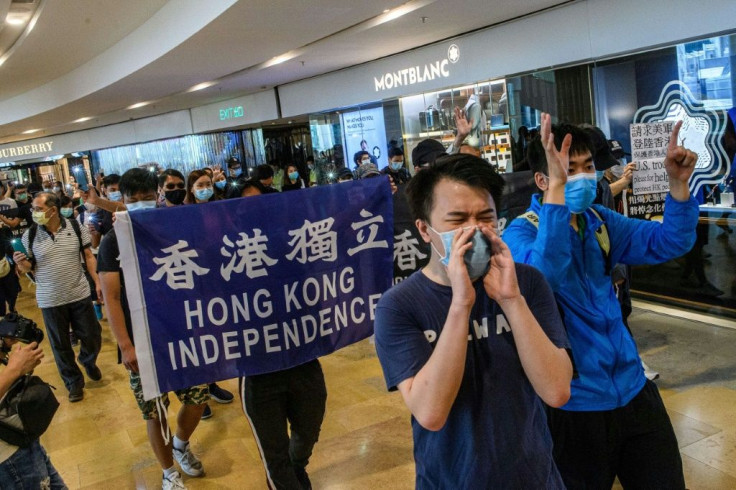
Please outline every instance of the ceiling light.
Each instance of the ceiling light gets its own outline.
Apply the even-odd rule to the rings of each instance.
[[[384,14],[389,12],[390,10],[391,9],[387,9],[383,10],[383,12]]]
[[[205,89],[210,87],[216,84],[218,82],[212,81],[207,81],[209,82],[204,82],[196,85],[187,90],[187,92],[193,92]]]
[[[92,117],[81,117],[81,118],[74,120],[73,123],[80,123],[88,121],[92,119]]]
[[[152,102],[146,102],[141,102],[133,104],[127,107],[126,109],[130,110],[140,108],[150,104]]]
[[[30,17],[31,12],[8,12],[5,22],[10,25],[18,26],[23,25],[27,23]]]
[[[40,129],[28,129],[30,130],[23,131],[22,134],[31,134],[40,131]]]
[[[262,68],[266,68],[280,64],[299,56],[303,52],[300,50],[294,50],[275,57],[263,63]]]

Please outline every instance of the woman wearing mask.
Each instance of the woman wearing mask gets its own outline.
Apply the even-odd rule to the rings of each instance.
[[[299,172],[297,168],[293,163],[287,166],[286,174],[282,188],[283,192],[294,190],[302,189],[306,187],[304,180],[300,176]]]
[[[60,209],[60,213],[64,218],[69,219],[76,218],[76,210],[74,209],[73,202],[71,198],[65,195],[60,197],[60,203],[61,207]]]
[[[225,176],[222,170],[214,169],[213,179],[215,199],[225,199],[225,190],[227,185],[227,181]]]
[[[158,207],[171,207],[183,204],[187,195],[185,179],[182,173],[174,169],[167,169],[159,175],[158,180],[159,202]]]
[[[200,204],[216,200],[212,177],[210,177],[211,169],[205,170],[195,170],[190,173],[187,180],[186,203],[191,204]],[[215,400],[219,403],[229,403],[233,401],[233,397],[232,393],[220,387],[215,383],[210,383],[208,386],[211,399]],[[201,418],[206,419],[212,416],[212,410],[207,404]],[[169,172],[173,174],[176,170],[168,170],[163,173]],[[167,202],[169,199],[169,195],[167,195]],[[226,180],[223,177],[222,181]]]
[[[187,181],[187,194],[185,202],[188,204],[200,204],[214,200],[214,189],[212,179],[205,170],[194,170],[189,175]]]

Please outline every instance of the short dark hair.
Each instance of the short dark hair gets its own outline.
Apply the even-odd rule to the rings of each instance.
[[[27,189],[27,185],[24,183],[19,183],[13,187],[15,188],[13,189],[18,190]]]
[[[73,204],[73,202],[71,198],[66,195],[62,195],[59,200],[60,207],[64,207],[70,204]]]
[[[313,156],[312,155],[308,155],[310,156],[307,156],[305,161],[308,162],[314,162],[315,160]]]
[[[47,207],[56,207],[58,211],[61,206],[59,198],[54,192],[45,191],[37,194],[35,197],[44,197],[44,202]]]
[[[265,194],[271,192],[263,186],[257,179],[248,179],[240,180],[228,186],[226,192],[225,198],[228,199],[238,198],[242,197],[242,192],[251,187],[258,189],[262,194]]]
[[[444,179],[452,180],[462,183],[471,187],[485,190],[490,194],[498,210],[504,186],[504,180],[490,164],[481,158],[467,154],[455,154],[438,158],[434,164],[418,173],[410,180],[406,190],[407,196],[412,213],[415,219],[421,219],[428,222],[434,203],[434,189],[439,182]]]
[[[354,154],[354,162],[359,165],[363,155],[368,155],[370,158],[371,154],[367,151],[359,151]]]
[[[155,174],[144,168],[131,168],[124,173],[120,179],[119,184],[119,191],[125,196],[131,196],[138,193],[143,192],[157,191],[158,179]]]
[[[163,187],[168,177],[170,176],[181,179],[186,185],[186,180],[183,174],[179,171],[175,169],[165,169],[158,177],[158,187]]]
[[[567,134],[572,134],[572,140],[569,152],[570,155],[582,154],[588,152],[592,155],[595,153],[592,142],[586,132],[578,126],[565,123],[561,123],[552,126],[555,147],[560,150],[562,142]],[[533,172],[539,172],[548,175],[548,168],[543,144],[541,140],[541,136],[537,136],[531,141],[527,154],[527,159]]]
[[[111,185],[119,184],[121,179],[120,175],[116,174],[110,174],[108,175],[107,175],[103,178],[102,183],[103,187],[107,187]]]
[[[267,164],[261,164],[256,167],[253,177],[258,180],[265,180],[274,176],[274,172],[272,167]]]
[[[227,164],[228,168],[234,167],[237,166],[241,166],[241,163],[238,158],[232,157],[227,160]]]
[[[404,156],[404,153],[400,148],[396,147],[391,147],[388,152],[388,158],[390,159],[394,157],[400,156]]]

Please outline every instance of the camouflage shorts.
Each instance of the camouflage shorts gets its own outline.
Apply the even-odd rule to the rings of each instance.
[[[142,386],[140,377],[138,373],[129,372],[130,386],[134,393],[136,400],[145,420],[159,419],[157,408],[157,399],[153,399],[148,401],[144,401]],[[174,392],[181,403],[188,405],[199,405],[207,402],[210,398],[207,384],[203,384],[176,391]],[[164,393],[158,397],[158,398],[168,410],[169,404],[168,393]]]

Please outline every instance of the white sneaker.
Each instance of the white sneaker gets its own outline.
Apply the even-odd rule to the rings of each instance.
[[[203,475],[204,473],[203,467],[201,462],[191,451],[190,445],[188,444],[185,450],[181,451],[173,447],[173,456],[179,464],[183,472],[190,476],[199,477]]]
[[[645,377],[650,380],[653,381],[659,378],[659,376],[660,376],[658,372],[652,370],[647,364],[642,361],[642,366],[644,370]]]
[[[174,471],[167,477],[163,475],[162,484],[162,490],[186,490],[186,487],[183,483],[181,475],[178,471]]]

